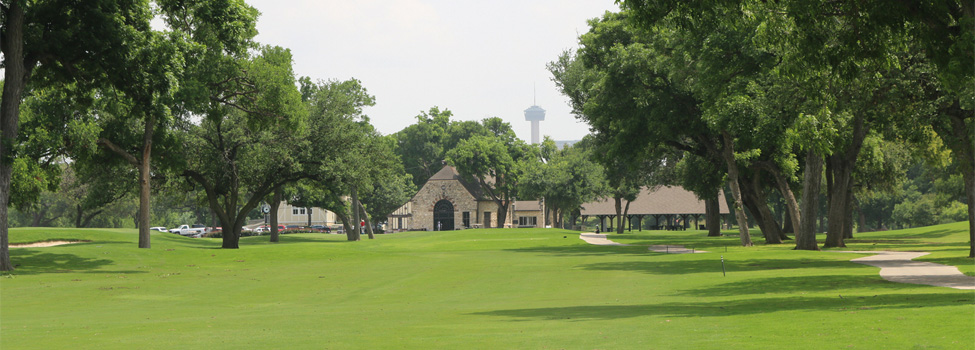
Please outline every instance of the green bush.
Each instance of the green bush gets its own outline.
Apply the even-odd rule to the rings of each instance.
[[[950,223],[955,222],[964,221],[968,220],[968,206],[958,201],[954,201],[947,206],[948,207],[943,208],[939,216],[939,223]]]

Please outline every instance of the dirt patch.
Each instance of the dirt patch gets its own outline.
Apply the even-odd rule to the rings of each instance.
[[[91,241],[47,241],[45,242],[39,242],[24,244],[12,244],[8,246],[11,248],[28,248],[47,247],[78,243],[85,243]]]

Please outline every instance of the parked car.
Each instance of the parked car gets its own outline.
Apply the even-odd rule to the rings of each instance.
[[[167,227],[150,227],[149,230],[157,231],[162,232],[167,232],[169,231],[165,228]]]
[[[182,225],[177,228],[171,229],[170,228],[169,232],[186,236],[197,236],[202,235],[205,231],[206,227],[203,225],[194,225],[191,227],[188,225]]]
[[[332,231],[331,230],[328,226],[322,225],[313,225],[309,227],[309,228],[321,231],[325,233],[329,233]]]

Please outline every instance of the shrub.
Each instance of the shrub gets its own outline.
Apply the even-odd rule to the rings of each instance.
[[[947,207],[943,208],[939,216],[939,223],[949,223],[968,220],[968,209],[966,205],[958,201],[952,201]]]

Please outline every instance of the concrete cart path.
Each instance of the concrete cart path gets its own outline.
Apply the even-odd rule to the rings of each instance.
[[[606,234],[583,233],[579,235],[581,239],[590,244],[608,246],[606,245],[617,246],[630,246],[627,244],[617,243],[608,239]],[[692,249],[688,249],[680,245],[654,245],[649,247],[650,251],[675,254],[696,253],[705,253],[705,251],[697,251]]]
[[[880,276],[886,280],[900,283],[919,284],[969,290],[975,290],[975,277],[964,275],[956,267],[926,262],[911,261],[913,259],[931,253],[926,252],[864,251],[838,251],[842,253],[868,253],[876,255],[853,259],[852,262],[874,266],[880,268]]]
[[[590,244],[597,245],[625,246],[630,246],[627,244],[623,244],[612,241],[606,238],[607,234],[581,233],[579,238]]]

